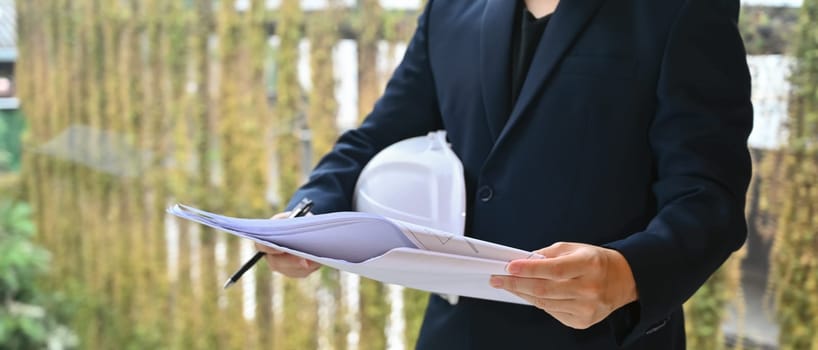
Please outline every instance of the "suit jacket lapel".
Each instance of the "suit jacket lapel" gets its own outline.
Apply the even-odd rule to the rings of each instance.
[[[553,15],[539,43],[524,83],[507,123],[502,129],[493,147],[490,157],[507,136],[510,131],[519,120],[525,110],[539,93],[557,65],[604,0],[562,0]]]
[[[510,87],[509,66],[513,20],[517,0],[486,0],[480,31],[480,66],[483,100],[488,126],[494,142],[496,141],[502,129],[510,108]]]

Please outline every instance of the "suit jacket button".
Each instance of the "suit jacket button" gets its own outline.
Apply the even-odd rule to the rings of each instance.
[[[493,191],[491,187],[487,186],[482,186],[478,191],[478,198],[483,202],[487,202],[491,200],[493,196]]]

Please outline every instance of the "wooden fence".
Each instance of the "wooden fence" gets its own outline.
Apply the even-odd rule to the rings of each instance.
[[[238,240],[167,218],[163,210],[172,201],[186,202],[231,215],[263,217],[278,211],[312,165],[303,162],[326,152],[338,134],[332,51],[338,40],[336,27],[357,33],[360,105],[371,106],[382,84],[375,65],[379,41],[391,46],[407,38],[416,12],[383,12],[374,1],[350,10],[342,23],[329,9],[303,16],[297,2],[284,0],[277,10],[266,9],[263,1],[250,1],[243,8],[225,0],[214,10],[212,1],[157,1],[42,0],[18,2],[20,44],[19,87],[30,129],[26,142],[24,173],[30,200],[35,208],[40,240],[53,252],[53,271],[45,286],[63,292],[70,307],[68,321],[81,338],[83,348],[300,348],[376,348],[413,343],[425,303],[424,293],[393,290],[390,299],[385,286],[369,281],[358,282],[329,270],[304,281],[285,280],[262,266],[234,290],[223,292],[218,288],[227,271],[236,267],[253,250]],[[298,46],[305,35],[310,44],[311,91],[303,91],[297,81]],[[313,157],[302,156],[305,131],[310,130]],[[270,46],[270,31],[274,29],[277,42]],[[393,331],[387,340],[386,323]]]

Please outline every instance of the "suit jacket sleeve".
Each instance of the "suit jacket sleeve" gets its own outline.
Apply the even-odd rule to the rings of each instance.
[[[344,133],[336,143],[332,151],[323,157],[311,174],[308,182],[297,191],[287,206],[288,211],[303,197],[310,197],[315,203],[313,213],[322,213],[351,210],[351,201],[358,176],[367,162],[379,151],[395,142],[442,128],[442,123],[438,107],[435,87],[430,67],[427,46],[428,19],[431,0],[419,19],[417,28],[402,61],[396,69],[382,96],[359,128]]]
[[[746,142],[752,126],[752,108],[750,100],[750,81],[745,52],[736,24],[736,0],[687,0],[681,9],[666,46],[657,89],[658,108],[649,135],[655,162],[656,180],[652,187],[658,212],[644,231],[605,245],[620,252],[630,264],[638,289],[638,322],[620,341],[627,344],[663,325],[669,315],[688,299],[746,238],[746,224],[744,216],[745,195],[751,174],[751,164]]]

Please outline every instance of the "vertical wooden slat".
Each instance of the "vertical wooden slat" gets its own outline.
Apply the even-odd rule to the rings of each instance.
[[[814,26],[818,18],[818,0],[804,0],[800,12],[799,25],[794,44],[794,55],[796,62],[791,78],[792,88],[789,109],[788,129],[789,139],[784,165],[785,179],[783,202],[777,214],[779,227],[775,237],[771,259],[771,274],[773,281],[776,318],[780,326],[779,344],[782,349],[818,349],[818,301],[815,297],[818,293],[818,208],[818,87],[815,83],[818,79],[818,29]]]
[[[310,45],[309,56],[312,88],[309,94],[307,114],[307,120],[311,136],[312,150],[312,167],[325,154],[329,152],[339,133],[337,125],[338,104],[335,97],[336,80],[333,64],[333,50],[338,38],[337,34],[339,25],[338,16],[333,13],[341,7],[337,0],[329,0],[327,9],[312,14],[306,18],[307,37]],[[319,345],[342,350],[346,345],[346,335],[348,328],[343,319],[345,305],[341,291],[340,275],[337,270],[324,268],[320,271],[321,281],[318,294],[328,296],[322,304],[330,314],[322,316],[329,319],[319,320],[318,337],[328,343]]]
[[[358,50],[358,103],[361,120],[370,112],[381,92],[381,87],[377,70],[378,40],[382,25],[381,23],[382,9],[378,0],[361,0],[358,4],[358,11],[361,18],[359,31]],[[365,278],[361,280],[360,290],[361,348],[368,349],[385,348],[386,344],[385,330],[387,315],[386,292],[384,286],[377,282]]]

